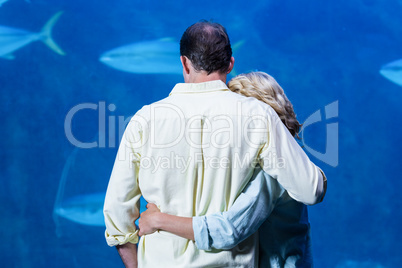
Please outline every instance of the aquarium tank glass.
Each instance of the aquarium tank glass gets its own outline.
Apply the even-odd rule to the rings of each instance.
[[[106,244],[102,208],[106,189],[121,136],[132,115],[143,106],[167,97],[175,84],[183,82],[182,69],[179,58],[179,42],[184,29],[203,18],[225,26],[231,39],[235,64],[229,79],[237,74],[258,70],[269,73],[280,83],[293,105],[302,127],[300,144],[313,162],[322,168],[328,179],[328,190],[323,203],[309,207],[314,267],[400,267],[402,260],[402,202],[398,194],[401,183],[402,164],[401,145],[398,140],[402,128],[398,121],[402,116],[402,1],[358,0],[319,1],[315,0],[203,1],[95,0],[82,1],[52,0],[1,0],[0,5],[0,82],[1,93],[0,186],[1,267],[124,267],[117,252]],[[142,199],[141,208],[147,203]]]

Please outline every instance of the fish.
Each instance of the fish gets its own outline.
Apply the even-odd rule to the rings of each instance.
[[[99,59],[99,61],[115,69],[127,72],[141,74],[172,74],[183,75],[183,69],[180,60],[179,43],[172,38],[164,38],[160,39],[137,42],[126,45],[113,49],[102,54]]]
[[[167,37],[159,39],[137,42],[122,46],[111,50],[104,53],[100,56],[99,61],[115,69],[122,71],[139,74],[173,74],[182,75],[183,71],[180,59],[180,50],[179,43],[174,40],[174,38]],[[243,45],[244,41],[242,40],[234,44],[232,48],[234,52],[237,50]],[[232,71],[233,77],[236,71]]]
[[[59,206],[54,209],[54,213],[62,217],[74,222],[85,225],[96,226],[104,226],[103,206],[105,195],[105,193],[101,192],[99,193],[95,193],[82,195],[78,195],[65,200],[64,199],[60,206]]]
[[[81,195],[77,195],[65,200],[63,200],[60,206],[55,207],[53,213],[59,216],[79,224],[93,226],[105,226],[104,219],[103,208],[106,192],[101,192],[97,193],[93,193]],[[147,203],[142,196],[140,199],[140,213],[146,210],[146,205]],[[136,222],[138,225],[138,220]]]
[[[61,235],[63,227],[72,223],[89,226],[105,226],[103,211],[103,207],[106,194],[106,187],[103,192],[98,186],[95,191],[92,188],[93,181],[99,180],[100,185],[104,184],[107,179],[110,172],[110,161],[114,159],[116,153],[112,150],[105,150],[104,148],[88,149],[83,149],[76,147],[70,154],[64,164],[53,209],[53,219],[56,225],[56,234]],[[142,196],[140,199],[140,213],[146,210],[146,201]],[[75,191],[78,189],[86,189],[86,191]],[[66,219],[69,221],[63,221],[60,219]],[[138,225],[138,218],[136,222]]]
[[[0,57],[11,60],[15,58],[12,53],[17,50],[29,44],[34,41],[38,41],[39,40],[43,42],[52,50],[58,54],[65,55],[65,53],[54,41],[51,36],[52,29],[55,24],[63,12],[61,11],[51,17],[43,27],[39,33],[35,33],[27,31],[21,29],[13,28],[5,26],[0,26]]]
[[[402,86],[402,59],[401,59],[394,61],[387,64],[382,67],[379,72],[380,72],[380,74],[389,80],[399,85],[400,86]]]

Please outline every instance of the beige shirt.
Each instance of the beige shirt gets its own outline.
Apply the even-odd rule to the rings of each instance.
[[[231,92],[221,80],[195,84],[185,83],[176,85],[168,98],[144,107],[133,116],[122,138],[106,194],[104,209],[107,243],[112,246],[129,242],[138,243],[138,236],[134,221],[139,215],[139,201],[141,194],[147,202],[156,203],[162,212],[185,217],[199,216],[228,210],[232,205],[252,176],[255,164],[259,163],[268,174],[279,182],[295,200],[310,204],[318,202],[323,194],[323,178],[319,169],[311,162],[280,120],[273,109],[260,101]],[[252,236],[230,250],[219,250],[205,251],[197,249],[195,242],[184,239],[167,232],[160,231],[153,234],[144,236],[139,240],[138,255],[139,267],[257,267],[256,242]]]

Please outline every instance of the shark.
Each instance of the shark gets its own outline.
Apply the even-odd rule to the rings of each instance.
[[[400,86],[402,86],[402,59],[401,59],[394,61],[387,64],[382,67],[379,72],[380,72],[380,74],[389,80],[399,85]]]
[[[37,33],[31,32],[25,30],[4,26],[0,26],[0,57],[11,60],[15,58],[14,57],[13,52],[35,41],[41,41],[45,44],[52,50],[58,54],[65,55],[65,53],[53,40],[51,35],[53,27],[63,12],[61,11],[52,16],[43,27],[41,31]]]
[[[175,74],[182,75],[182,66],[179,57],[180,57],[179,50],[179,43],[172,38],[161,38],[161,39],[142,41],[129,44],[113,49],[102,54],[99,59],[99,61],[115,69],[127,72],[141,74]]]

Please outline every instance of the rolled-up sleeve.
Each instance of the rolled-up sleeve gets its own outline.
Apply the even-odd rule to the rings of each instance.
[[[291,197],[297,201],[301,202],[308,205],[312,205],[322,201],[326,190],[326,179],[324,173],[315,164],[311,162],[309,158],[278,117],[274,113],[272,121],[268,123],[268,141],[262,149],[260,153],[260,164],[264,170],[273,178],[277,180],[288,192]]]
[[[106,227],[105,235],[108,246],[112,246],[121,245],[127,243],[138,243],[138,231],[135,226],[134,222],[139,216],[139,202],[141,195],[138,183],[138,178],[141,155],[141,128],[139,123],[133,117],[126,129],[121,141],[107,189],[104,206],[104,215]]]
[[[207,223],[207,219],[206,216],[195,216],[197,217],[193,217],[192,224],[193,225],[194,237],[197,248],[203,250],[211,250],[211,244],[209,232]]]

